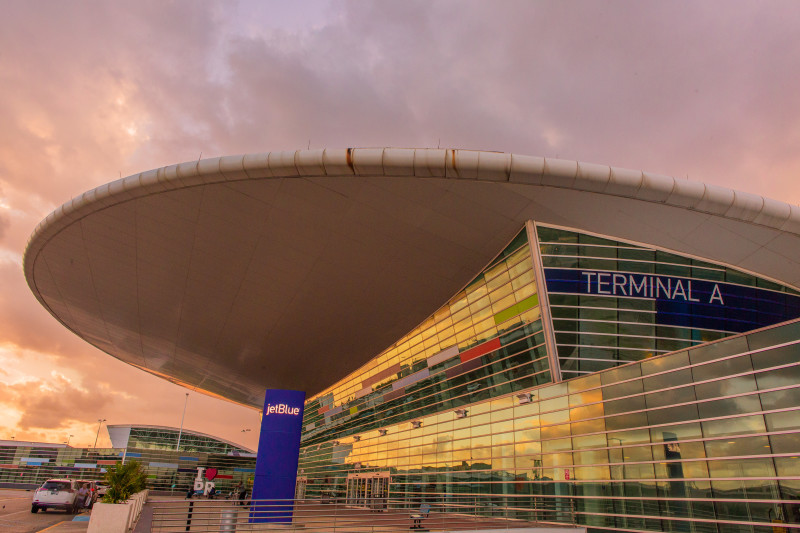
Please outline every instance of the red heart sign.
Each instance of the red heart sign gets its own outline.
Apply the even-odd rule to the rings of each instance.
[[[210,481],[214,479],[217,475],[218,473],[218,469],[214,468],[207,468],[205,471],[205,477]]]

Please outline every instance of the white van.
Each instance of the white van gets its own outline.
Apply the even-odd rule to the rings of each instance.
[[[63,509],[68,513],[76,513],[80,507],[81,502],[78,502],[78,485],[75,480],[65,479],[52,479],[46,481],[41,487],[36,490],[33,496],[31,512],[36,514],[40,509],[44,511],[48,509]]]

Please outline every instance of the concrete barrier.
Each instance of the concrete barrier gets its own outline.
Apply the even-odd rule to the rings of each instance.
[[[129,533],[134,528],[149,494],[149,490],[144,490],[133,495],[130,499],[123,503],[115,504],[104,503],[98,502],[93,505],[87,533]]]

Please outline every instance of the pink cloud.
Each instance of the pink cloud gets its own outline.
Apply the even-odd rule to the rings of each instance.
[[[432,2],[324,3],[298,8],[188,2],[72,3],[50,2],[6,4],[0,26],[0,255],[0,342],[49,355],[57,367],[83,377],[78,384],[56,383],[72,402],[67,410],[31,398],[43,383],[3,386],[0,398],[24,410],[20,425],[57,431],[74,422],[90,427],[97,418],[178,425],[184,390],[129,367],[85,344],[49,316],[27,289],[18,262],[32,229],[50,210],[83,191],[128,174],[199,157],[268,150],[356,146],[449,146],[554,156],[649,170],[738,188],[799,203],[800,146],[800,50],[796,35],[800,22],[800,4],[791,0],[763,4],[740,1],[646,3],[598,2]],[[253,411],[193,394],[187,414],[187,427],[236,439],[248,427],[255,429]]]

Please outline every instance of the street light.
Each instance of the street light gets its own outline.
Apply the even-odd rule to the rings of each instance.
[[[98,419],[98,429],[96,435],[96,439],[93,446],[96,450],[97,441],[99,436],[99,432],[102,425],[102,423],[106,421],[106,419]]]
[[[189,393],[186,393],[185,403],[183,412],[181,422],[179,433],[176,446],[176,451],[179,451],[180,441],[181,441],[183,425],[185,416],[186,408],[188,401]]]
[[[69,435],[68,436],[68,441],[66,443],[67,446],[69,446],[69,443],[72,437],[73,437],[75,436],[71,434]]]

